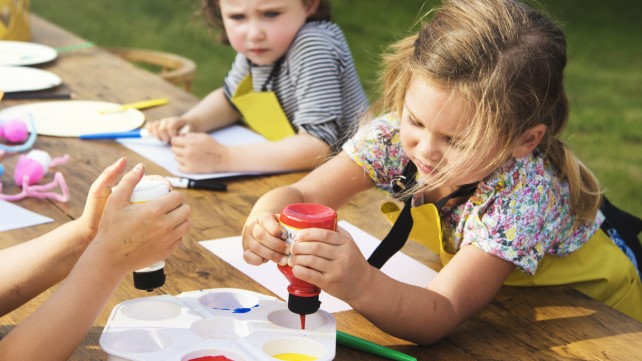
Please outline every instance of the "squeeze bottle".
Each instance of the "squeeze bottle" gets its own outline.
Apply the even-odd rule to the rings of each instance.
[[[165,261],[161,261],[141,269],[134,271],[133,276],[134,285],[137,289],[151,291],[156,288],[163,286],[166,278],[164,272]],[[143,179],[137,185],[133,191],[130,200],[131,203],[144,203],[167,194],[170,190],[167,184],[161,180]]]
[[[286,234],[286,242],[291,245],[298,230],[306,228],[319,228],[332,230],[336,230],[337,222],[337,216],[335,211],[331,208],[320,204],[304,203],[296,203],[285,206],[280,214],[279,221]],[[283,273],[290,283],[287,289],[289,294],[288,305],[289,310],[302,316],[316,312],[320,306],[319,297],[320,289],[314,285],[300,280],[293,275],[291,267],[287,265],[284,266],[278,265],[278,269]]]

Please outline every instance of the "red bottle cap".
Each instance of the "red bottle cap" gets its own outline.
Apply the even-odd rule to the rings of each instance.
[[[280,215],[280,221],[289,226],[301,229],[306,228],[319,228],[332,230],[336,230],[337,218],[336,212],[331,208],[323,205],[310,203],[296,203],[285,206]]]

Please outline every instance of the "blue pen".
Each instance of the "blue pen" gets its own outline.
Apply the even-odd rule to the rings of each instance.
[[[145,129],[137,129],[132,131],[120,132],[99,133],[89,134],[83,134],[79,136],[80,139],[87,140],[111,140],[121,138],[144,138],[150,136],[149,132]]]

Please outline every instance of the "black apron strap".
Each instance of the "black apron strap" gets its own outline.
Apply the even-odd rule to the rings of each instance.
[[[412,195],[407,195],[404,200],[404,205],[397,219],[388,233],[368,259],[368,263],[374,267],[380,268],[397,252],[405,245],[413,226],[413,221],[411,213],[412,204]],[[409,162],[405,168],[403,174],[403,187],[397,184],[393,184],[393,190],[397,193],[414,185],[416,181],[416,167],[413,162]],[[454,192],[436,202],[435,206],[439,209],[448,202],[452,198],[472,195],[477,187],[477,183],[464,185]]]
[[[638,271],[642,273],[642,245],[637,237],[642,231],[642,219],[639,218],[625,211],[620,209],[611,203],[607,198],[603,196],[600,210],[604,215],[606,219],[601,225],[601,229],[608,235],[610,235],[609,228],[614,228],[634,254],[637,262],[638,262]]]
[[[407,240],[413,225],[413,220],[411,214],[411,208],[412,197],[409,197],[404,201],[404,205],[402,210],[389,232],[377,247],[368,259],[369,264],[376,268],[380,268],[397,252],[403,247]]]

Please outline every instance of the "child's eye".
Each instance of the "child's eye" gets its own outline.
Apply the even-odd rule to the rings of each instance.
[[[420,128],[423,128],[423,124],[417,121],[413,118],[409,116],[407,116],[406,119],[407,122],[412,126]]]
[[[232,20],[239,21],[245,19],[245,16],[242,14],[232,14],[227,17]]]
[[[274,18],[278,17],[281,13],[277,11],[267,11],[269,12],[265,12],[264,16],[267,18]]]
[[[453,137],[446,136],[445,139],[450,147],[454,149],[458,149],[459,150],[463,149],[463,144],[461,144],[461,142],[456,139],[451,138]]]

